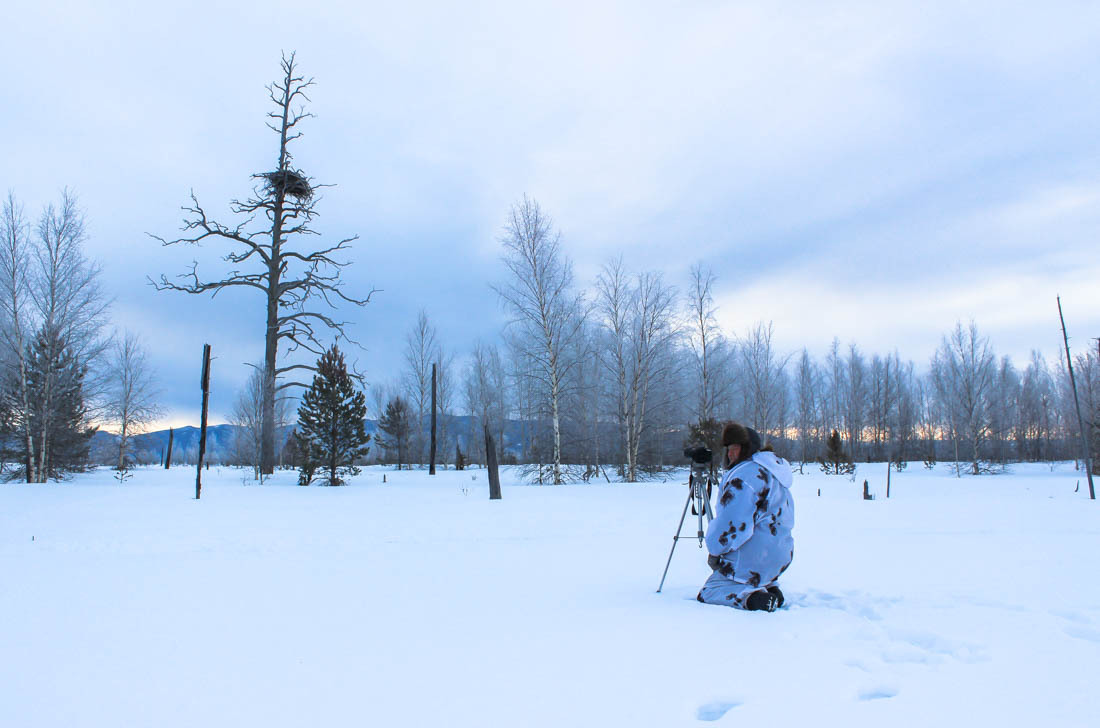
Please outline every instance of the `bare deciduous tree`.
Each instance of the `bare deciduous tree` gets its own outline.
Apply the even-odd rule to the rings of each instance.
[[[823,434],[814,427],[819,420],[819,408],[821,399],[819,394],[821,377],[817,367],[810,356],[808,350],[804,348],[800,356],[795,381],[795,393],[796,423],[799,446],[800,474],[807,459],[817,459],[812,447],[815,437],[822,438]]]
[[[437,455],[440,465],[445,465],[453,450],[449,444],[453,436],[451,432],[454,407],[455,388],[453,371],[454,365],[454,355],[444,351],[443,346],[437,345],[436,350],[437,407],[438,419],[438,440]]]
[[[30,229],[21,207],[10,190],[4,203],[0,225],[0,315],[0,331],[6,354],[2,361],[4,365],[4,388],[16,401],[8,405],[14,429],[18,430],[25,450],[25,475],[27,482],[36,482],[34,442],[31,426],[27,358],[27,337],[29,282]]]
[[[695,359],[698,396],[696,415],[700,423],[716,419],[720,404],[725,401],[730,384],[729,373],[725,367],[728,351],[716,318],[716,310],[713,298],[713,288],[716,278],[713,272],[697,263],[691,270],[691,286],[689,299],[690,335],[688,340]]]
[[[625,463],[623,475],[628,482],[637,482],[639,457],[643,436],[651,423],[647,417],[652,400],[652,388],[663,376],[672,362],[673,347],[681,332],[675,320],[676,293],[657,273],[641,273],[632,281],[627,278],[621,259],[606,265],[597,283],[597,303],[605,327],[609,349],[605,356],[616,390],[616,406]]]
[[[771,436],[780,436],[787,414],[787,381],[785,369],[791,355],[779,356],[772,344],[773,324],[758,322],[739,343],[742,389],[744,397],[744,414],[755,429]]]
[[[117,470],[123,470],[126,466],[126,457],[131,437],[144,431],[146,427],[160,416],[161,410],[157,402],[158,392],[140,340],[135,334],[127,331],[113,343],[108,364],[107,381],[106,420],[118,428],[119,444]]]
[[[320,357],[325,349],[318,337],[322,329],[334,332],[336,340],[349,340],[345,322],[333,316],[338,303],[366,306],[375,290],[360,298],[346,294],[339,273],[348,263],[337,258],[358,236],[353,236],[328,245],[308,245],[299,250],[294,244],[319,234],[310,226],[317,217],[318,185],[293,165],[289,145],[302,135],[298,125],[311,116],[302,105],[314,81],[297,74],[294,54],[282,57],[282,77],[267,88],[274,107],[267,125],[280,138],[275,170],[252,175],[258,182],[250,198],[230,204],[233,212],[245,219],[233,226],[211,220],[193,193],[190,204],[185,207],[184,237],[173,240],[152,236],[164,245],[193,244],[214,240],[231,246],[224,259],[232,268],[222,279],[202,280],[197,273],[197,262],[178,284],[163,276],[153,283],[158,289],[215,295],[228,288],[251,288],[262,292],[265,302],[265,348],[263,366],[268,378],[263,384],[260,468],[265,475],[273,472],[275,453],[275,412],[277,391],[293,386],[309,386],[306,382],[278,380],[294,370],[316,371],[315,363],[290,363],[279,366],[280,343],[288,343],[287,354],[300,349]]]
[[[975,323],[971,323],[965,331],[959,322],[950,335],[945,335],[933,358],[932,373],[938,395],[947,414],[956,447],[956,469],[959,467],[958,444],[961,439],[970,445],[971,472],[977,475],[980,471],[981,447],[989,432],[989,397],[995,376],[994,354],[987,339],[979,334]]]
[[[411,449],[416,462],[424,464],[427,440],[426,435],[427,421],[431,404],[431,379],[432,365],[438,358],[438,347],[435,328],[430,323],[424,310],[419,310],[416,325],[406,335],[405,360],[407,366],[404,379],[404,387],[414,418]]]
[[[247,465],[253,469],[254,479],[262,481],[265,475],[261,467],[263,438],[264,386],[266,375],[262,366],[253,366],[251,373],[244,386],[239,393],[229,419],[231,424],[235,426],[233,446],[233,458],[238,465]],[[291,401],[286,397],[280,396],[276,398],[274,415],[276,431],[280,431],[290,424],[293,408]]]
[[[577,362],[568,356],[573,340],[581,329],[585,316],[582,297],[574,291],[571,263],[561,255],[559,233],[554,231],[552,222],[535,201],[525,196],[521,203],[513,205],[502,241],[504,248],[503,261],[511,274],[510,279],[495,289],[512,316],[511,324],[515,329],[515,343],[531,366],[523,369],[523,375],[536,381],[549,408],[553,436],[552,477],[555,484],[562,483],[561,432],[561,402],[570,371]]]
[[[13,194],[9,193],[0,222],[0,234],[3,238],[0,253],[0,307],[2,336],[9,349],[5,358],[11,426],[20,433],[20,459],[27,482],[44,482],[83,458],[90,433],[86,417],[93,415],[90,405],[101,399],[103,382],[96,364],[107,344],[102,332],[109,303],[99,285],[99,267],[84,257],[85,216],[72,192],[64,189],[60,203],[47,205],[34,228],[34,237]],[[70,450],[65,453],[52,451],[55,445]]]

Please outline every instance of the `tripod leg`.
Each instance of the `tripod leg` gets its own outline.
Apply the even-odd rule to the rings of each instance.
[[[661,592],[671,561],[682,526],[685,519],[688,507],[692,501],[693,495],[693,491],[689,490],[688,496],[685,502],[680,521],[674,537],[672,546],[657,593]]]

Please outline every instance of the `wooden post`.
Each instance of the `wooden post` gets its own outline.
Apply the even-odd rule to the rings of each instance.
[[[166,454],[164,462],[164,469],[170,469],[174,435],[174,428],[170,428]]]
[[[203,352],[203,363],[200,383],[202,391],[202,400],[199,447],[196,482],[196,500],[201,498],[201,480],[203,463],[205,454],[209,392],[210,366],[210,354],[211,348],[209,344],[205,344]]]
[[[890,490],[891,478],[890,476],[892,468],[892,462],[887,462],[888,468],[886,489],[886,498],[890,498]]]
[[[498,500],[502,498],[500,486],[497,459],[494,442],[487,421],[484,425],[484,431],[486,451],[486,458],[488,469],[489,491],[491,500]]]
[[[1089,487],[1090,499],[1095,500],[1095,494],[1089,445],[1080,406],[1074,375],[1065,324],[1059,297],[1057,299],[1060,320],[1063,333],[1067,366],[1075,403],[1081,441],[1083,462],[1085,467]]]
[[[429,475],[436,475],[436,458],[437,416],[436,412],[437,406],[437,365],[433,362],[432,367],[431,396],[431,424],[430,447],[430,460]]]

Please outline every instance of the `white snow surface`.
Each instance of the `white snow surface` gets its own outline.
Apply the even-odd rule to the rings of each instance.
[[[105,469],[57,485],[0,484],[0,726],[554,726],[830,725],[845,726],[1092,726],[1100,724],[1096,684],[1100,671],[1100,514],[1074,464],[1012,466],[1008,474],[955,478],[944,465],[931,472],[916,463],[893,477],[891,499],[884,499],[885,465],[861,466],[855,480],[810,469],[795,478],[795,560],[781,583],[789,606],[771,615],[700,604],[693,599],[709,572],[696,540],[679,542],[663,593],[655,593],[687,492],[683,470],[664,483],[526,486],[512,469],[502,472],[503,501],[488,501],[485,472],[365,470],[345,488],[299,487],[289,470],[258,486],[244,470],[206,470],[202,500],[194,500],[194,468],[142,469],[122,485]],[[864,477],[878,498],[861,500]],[[690,514],[683,533],[695,533]]]

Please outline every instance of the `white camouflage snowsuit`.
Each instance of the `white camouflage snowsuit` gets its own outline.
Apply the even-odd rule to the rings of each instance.
[[[743,608],[750,594],[774,584],[793,559],[793,539],[791,533],[794,523],[793,501],[789,491],[793,475],[788,463],[771,452],[758,452],[751,458],[727,470],[721,482],[715,514],[707,529],[706,542],[709,553],[717,557],[717,567],[700,592],[700,601]]]

